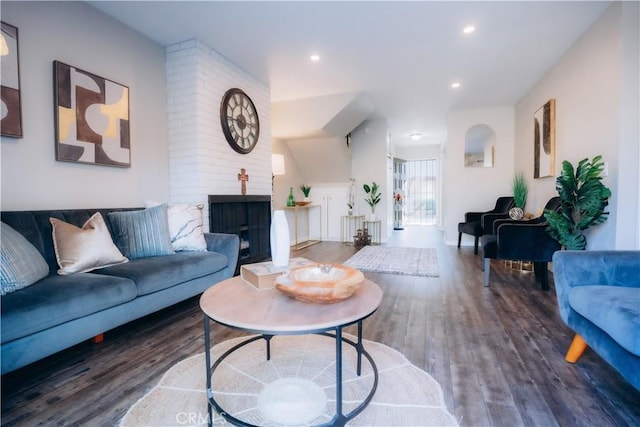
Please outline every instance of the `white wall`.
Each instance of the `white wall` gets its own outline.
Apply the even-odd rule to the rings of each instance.
[[[302,183],[306,181],[297,165],[295,158],[289,150],[287,141],[279,139],[273,139],[272,149],[274,153],[283,155],[285,164],[285,175],[274,177],[274,192],[273,197],[274,209],[279,209],[286,205],[287,200],[289,193],[289,189],[292,188],[294,192],[294,197],[300,200],[303,196],[299,188]]]
[[[370,215],[371,210],[364,200],[367,196],[363,189],[363,184],[370,184],[374,181],[379,184],[382,195],[381,202],[376,206],[375,216],[382,221],[382,232],[381,241],[386,242],[393,228],[392,201],[393,192],[392,183],[392,162],[390,155],[388,128],[386,119],[366,120],[352,132],[352,174],[356,181],[356,197],[354,209],[354,214]]]
[[[303,176],[306,183],[332,182],[348,182],[351,176],[351,154],[344,137],[332,137],[328,138],[287,140],[286,144]],[[298,186],[303,183],[301,181]]]
[[[618,202],[616,208],[617,225],[616,230],[616,249],[640,249],[640,166],[640,127],[639,123],[640,111],[640,2],[626,2],[621,5],[622,21],[622,73],[620,89],[622,92],[621,99],[619,168],[618,181]]]
[[[638,157],[638,4],[625,4],[615,3],[603,15],[517,104],[515,110],[516,130],[515,169],[523,170],[528,178],[530,188],[528,206],[530,202],[539,210],[549,198],[557,195],[554,177],[533,180],[533,113],[551,98],[556,98],[556,138],[555,164],[556,176],[560,174],[562,160],[569,160],[575,167],[581,159],[602,155],[608,164],[609,174],[603,181],[612,191],[609,207],[611,213],[607,222],[591,229],[587,233],[588,249],[604,249],[640,247],[638,241],[639,214],[638,205]],[[623,7],[626,26],[623,32]]]
[[[2,2],[2,20],[18,28],[23,130],[24,137],[20,139],[1,137],[1,209],[8,210],[117,207],[143,206],[146,199],[164,200],[168,198],[168,171],[166,106],[164,60],[164,49],[153,42],[82,2]],[[53,60],[58,60],[130,87],[130,110],[131,168],[121,168],[60,162],[55,160],[53,80]]]
[[[440,145],[432,144],[424,144],[426,145],[406,146],[397,146],[394,148],[393,157],[406,160],[416,160],[435,159],[440,160],[441,154],[441,149]]]
[[[272,190],[271,154],[270,88],[255,79],[200,42],[192,40],[170,46],[166,49],[167,73],[170,179],[170,202],[206,203],[209,195],[241,195],[241,182],[237,179],[242,167],[250,178],[246,184],[246,195],[270,195]],[[260,127],[258,143],[249,154],[239,154],[230,147],[223,134],[219,116],[220,103],[226,91],[235,87],[240,88],[251,98],[258,112]],[[205,227],[208,231],[208,207],[205,211]]]
[[[445,240],[450,245],[457,244],[457,225],[464,220],[464,213],[470,211],[485,211],[493,208],[498,197],[512,195],[511,187],[514,171],[513,165],[514,147],[514,111],[512,107],[497,107],[491,108],[456,112],[448,114],[448,132],[443,181],[443,205]],[[468,129],[479,124],[485,124],[495,131],[495,163],[493,168],[464,167],[464,158],[465,136]],[[473,236],[463,235],[463,243],[467,245],[472,244]]]
[[[285,140],[274,140],[272,152],[285,155],[285,175],[274,177],[274,209],[279,209],[286,205],[289,189],[293,188],[294,197],[298,202],[304,198],[299,186],[304,183],[311,186],[310,198],[313,203],[321,205],[321,219],[317,216],[320,212],[316,209],[298,209],[298,234],[299,240],[321,236],[323,240],[341,241],[340,216],[347,214],[347,196],[351,171],[351,155],[344,138],[325,138],[321,139]],[[290,209],[285,212],[289,224],[292,243],[294,238],[294,214]]]
[[[285,175],[273,177],[273,210],[282,210],[286,205],[290,189],[292,189],[296,200],[300,200],[304,197],[299,188],[302,183],[306,181],[297,165],[295,157],[292,154],[286,141],[281,139],[273,139],[272,147],[273,153],[284,155],[285,171]],[[295,237],[295,219],[291,211],[285,209],[285,215],[289,228],[290,241],[293,245]],[[306,211],[300,213],[304,216],[301,222],[303,226],[298,229],[300,240],[309,237],[309,231],[306,225],[308,220],[306,215]],[[313,201],[314,196],[312,187],[310,196]]]

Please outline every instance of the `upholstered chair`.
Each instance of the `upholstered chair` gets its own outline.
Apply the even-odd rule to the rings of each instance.
[[[551,261],[554,253],[561,248],[560,244],[547,233],[546,229],[548,225],[543,213],[538,217],[528,220],[521,220],[501,219],[493,222],[493,230],[491,234],[486,234],[481,237],[483,255],[484,287],[489,285],[491,259],[529,261],[533,263],[536,278],[541,284],[542,289],[549,290],[547,267],[547,263]],[[560,197],[554,197],[546,203],[544,210],[557,210],[560,206]]]
[[[459,234],[457,247],[460,249],[462,233],[474,236],[474,254],[478,253],[479,238],[483,235],[491,232],[491,228],[489,224],[494,222],[497,218],[509,218],[508,212],[514,205],[514,199],[510,196],[504,196],[498,198],[496,202],[495,207],[491,210],[483,212],[469,212],[465,213],[465,221],[458,224],[458,230]],[[484,227],[485,219],[488,225],[488,229]]]

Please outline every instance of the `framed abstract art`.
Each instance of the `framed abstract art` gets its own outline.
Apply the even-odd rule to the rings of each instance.
[[[54,88],[56,148],[56,160],[61,161],[123,167],[129,167],[131,162],[129,102],[129,88],[123,85],[58,61],[54,61]]]
[[[1,21],[0,50],[0,67],[1,85],[0,89],[1,111],[0,133],[4,136],[17,137],[23,137],[22,127],[20,82],[19,71],[18,28]]]
[[[550,177],[555,176],[555,99],[551,99],[534,113],[534,178],[539,178]]]

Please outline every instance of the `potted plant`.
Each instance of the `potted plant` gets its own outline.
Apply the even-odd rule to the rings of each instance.
[[[575,250],[584,250],[587,244],[584,232],[592,226],[605,222],[609,213],[604,210],[608,203],[608,199],[611,195],[611,191],[601,182],[604,165],[602,161],[602,156],[595,156],[591,162],[586,158],[580,161],[575,171],[571,163],[566,160],[562,162],[562,173],[556,180],[556,189],[561,199],[561,205],[558,211],[545,211],[544,215],[548,223],[547,232],[566,249]]]
[[[309,201],[309,196],[311,188],[311,186],[308,186],[304,184],[300,186],[300,188],[304,196],[303,200],[305,201]]]
[[[509,212],[510,219],[521,220],[524,216],[524,206],[525,208],[528,193],[528,189],[526,181],[523,172],[517,172],[514,176],[512,184],[512,190],[514,201],[515,207],[511,208]]]
[[[364,199],[367,204],[371,207],[371,220],[375,220],[375,210],[376,206],[381,200],[381,194],[379,191],[379,187],[376,182],[372,182],[371,186],[367,184],[363,184],[363,188],[368,197]]]
[[[351,177],[347,197],[348,215],[351,216],[353,215],[353,209],[355,202],[355,179]]]

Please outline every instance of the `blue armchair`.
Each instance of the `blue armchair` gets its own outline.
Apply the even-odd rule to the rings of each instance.
[[[536,278],[540,283],[543,290],[549,290],[548,280],[547,263],[552,260],[552,255],[562,247],[546,230],[548,225],[543,213],[539,217],[528,220],[513,220],[501,219],[493,220],[492,225],[493,231],[482,236],[481,240],[483,253],[483,261],[482,268],[484,272],[484,283],[485,287],[489,286],[491,259],[529,261],[533,263]],[[560,197],[553,197],[546,204],[544,210],[557,210],[560,206]]]
[[[559,251],[553,255],[554,279],[561,318],[576,334],[565,358],[570,363],[576,363],[588,345],[622,375],[632,385],[640,391],[640,251],[621,251]]]

